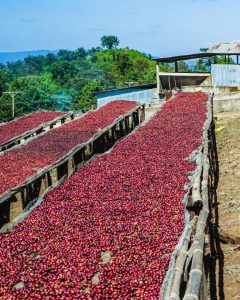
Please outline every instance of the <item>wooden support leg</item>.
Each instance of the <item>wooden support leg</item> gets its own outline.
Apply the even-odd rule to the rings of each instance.
[[[73,160],[73,169],[75,173],[79,168],[79,167],[83,160],[83,151],[82,149],[80,150],[74,155]]]
[[[126,133],[129,133],[130,128],[129,127],[129,117],[125,117],[125,129]]]
[[[68,175],[68,162],[66,162],[61,165],[57,167],[57,177],[59,181],[64,175]]]
[[[9,222],[10,220],[10,200],[9,200],[5,202],[0,205],[0,228],[5,224]]]

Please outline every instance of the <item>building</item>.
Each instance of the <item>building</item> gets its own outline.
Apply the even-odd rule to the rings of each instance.
[[[213,91],[217,94],[224,94],[240,90],[240,63],[239,59],[240,53],[240,43],[225,43],[221,44],[216,44],[205,52],[192,54],[168,57],[155,58],[156,64],[156,84],[149,84],[134,86],[126,88],[111,90],[97,93],[97,108],[111,101],[118,100],[132,100],[147,104],[154,103],[161,103],[164,98],[167,99],[171,97],[172,91],[192,91],[201,90],[205,92]],[[206,59],[211,57],[211,64],[209,72],[179,72],[179,62],[184,61],[194,60],[195,62],[200,59]],[[160,67],[161,63],[169,64],[173,66],[174,71],[170,72],[162,72]],[[217,64],[217,58],[222,56],[222,64]],[[240,106],[240,102],[239,100],[237,107]],[[235,98],[239,97],[240,100],[240,97],[235,95]],[[236,102],[234,98],[234,106]]]
[[[149,104],[151,103],[153,98],[157,97],[156,92],[156,84],[143,84],[145,85],[141,85],[135,86],[119,89],[110,90],[102,92],[98,92],[97,95],[97,106],[98,108],[107,103],[116,100],[129,100],[136,101],[142,103]]]
[[[240,67],[239,63],[240,47],[240,43],[226,43],[214,45],[206,52],[199,53],[193,54],[158,58],[154,59],[156,62],[156,68],[157,88],[159,95],[167,91],[175,89],[182,89],[187,86],[200,86],[202,85],[214,87],[240,87]],[[182,73],[178,71],[178,65],[180,61],[185,61],[192,60],[203,59],[206,58],[212,58],[213,61],[210,72],[201,73],[197,72]],[[160,63],[174,64],[174,72],[161,72],[160,67]],[[223,57],[224,64],[218,64],[214,63],[219,56]],[[234,60],[234,64],[230,63]]]

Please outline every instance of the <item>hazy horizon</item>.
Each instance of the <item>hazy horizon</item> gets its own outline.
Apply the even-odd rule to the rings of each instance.
[[[162,56],[187,53],[198,52],[201,47],[207,47],[219,42],[231,42],[239,40],[238,30],[240,23],[238,12],[240,5],[239,0],[171,0],[167,2],[163,0],[151,0],[147,1],[141,0],[120,1],[108,0],[96,1],[70,0],[66,1],[62,0],[37,0],[33,1],[27,0],[10,0],[0,4],[1,11],[0,52],[15,52],[24,51],[68,49],[73,50],[79,47],[89,48],[99,46],[101,36],[111,34],[116,35],[120,40],[120,47],[127,47],[158,56]]]

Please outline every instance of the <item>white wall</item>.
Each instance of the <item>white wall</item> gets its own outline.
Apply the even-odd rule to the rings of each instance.
[[[217,64],[213,64],[211,69],[212,77],[212,82],[213,86],[236,86],[240,86],[240,65],[233,65]]]
[[[150,90],[145,90],[123,94],[111,96],[106,97],[97,99],[97,108],[98,108],[109,102],[116,100],[127,100],[136,101],[142,103],[149,104],[152,102],[153,94],[154,89],[148,89]]]

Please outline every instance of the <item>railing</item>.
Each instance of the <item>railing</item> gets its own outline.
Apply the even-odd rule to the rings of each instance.
[[[211,179],[213,160],[213,143],[212,143],[214,131],[213,130],[213,107],[212,109],[213,98],[212,93],[209,97],[207,119],[204,125],[203,132],[203,142],[201,147],[193,159],[197,161],[197,168],[193,174],[190,174],[192,184],[186,196],[187,201],[186,206],[186,216],[191,219],[187,223],[183,234],[180,239],[179,244],[173,254],[171,263],[162,287],[161,299],[180,300],[207,299],[207,283],[204,262],[204,252],[209,240],[208,234],[209,206],[209,193],[211,186]]]

